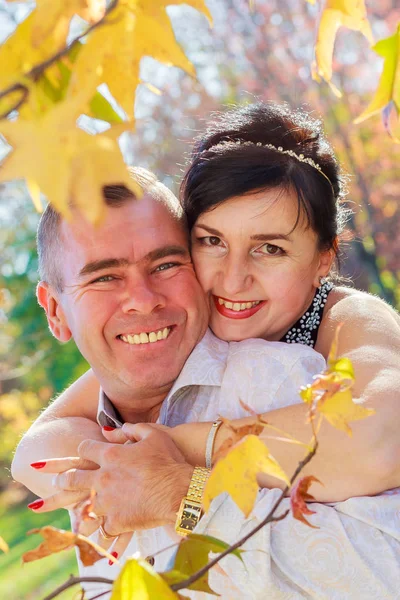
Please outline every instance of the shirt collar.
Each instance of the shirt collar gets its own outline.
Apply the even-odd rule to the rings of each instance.
[[[189,356],[181,372],[163,403],[161,408],[159,422],[166,423],[166,416],[172,406],[181,396],[187,388],[194,386],[221,386],[226,366],[229,349],[229,343],[225,342],[214,336],[209,329]],[[102,389],[100,389],[97,419],[100,426],[109,426],[117,428],[122,426],[123,420],[111,401]]]

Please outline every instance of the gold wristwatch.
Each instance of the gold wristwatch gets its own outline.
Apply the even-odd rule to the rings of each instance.
[[[177,516],[175,528],[177,533],[184,536],[193,531],[202,516],[202,498],[205,486],[210,473],[210,469],[201,467],[196,467],[194,470],[189,487],[187,495],[182,500]]]

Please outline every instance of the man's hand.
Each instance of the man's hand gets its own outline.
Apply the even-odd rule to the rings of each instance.
[[[90,489],[95,489],[94,510],[97,515],[104,516],[104,528],[108,534],[112,535],[174,523],[181,500],[187,492],[194,468],[186,462],[183,456],[169,436],[163,431],[148,424],[138,424],[131,427],[136,443],[123,445],[87,440],[80,444],[78,451],[81,460],[90,461],[100,466],[97,470],[84,470],[90,463],[85,462],[81,470],[79,463],[66,472],[56,475],[54,482],[57,488],[63,491],[46,500],[37,512],[44,512],[65,505],[65,495],[71,492],[86,495]]]

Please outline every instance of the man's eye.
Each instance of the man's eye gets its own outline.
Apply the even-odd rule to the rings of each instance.
[[[105,275],[100,277],[95,279],[96,280],[91,281],[91,283],[96,283],[109,282],[114,280],[116,278],[113,276],[109,275]]]
[[[169,263],[164,263],[156,267],[155,272],[158,272],[167,270],[172,268],[178,265],[180,263],[172,262],[167,262]]]
[[[277,256],[285,254],[285,252],[281,247],[271,244],[267,243],[257,248],[256,248],[254,252],[261,253],[267,255],[273,256]]]
[[[208,236],[204,237],[198,238],[198,240],[202,245],[207,246],[218,246],[221,244],[221,240],[219,237],[215,236]]]

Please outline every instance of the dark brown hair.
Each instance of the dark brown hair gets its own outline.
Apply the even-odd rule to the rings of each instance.
[[[193,149],[189,166],[181,186],[181,202],[191,229],[201,214],[212,209],[230,198],[259,190],[272,188],[295,189],[298,197],[298,213],[296,227],[301,214],[305,215],[307,224],[317,233],[320,250],[333,249],[337,258],[338,251],[337,238],[344,225],[347,212],[339,203],[345,194],[345,180],[331,147],[324,136],[321,123],[302,110],[291,110],[286,104],[265,103],[261,102],[231,109],[225,113],[216,114],[204,133],[197,139]],[[311,159],[320,166],[323,174],[310,164],[266,146],[269,144]]]

